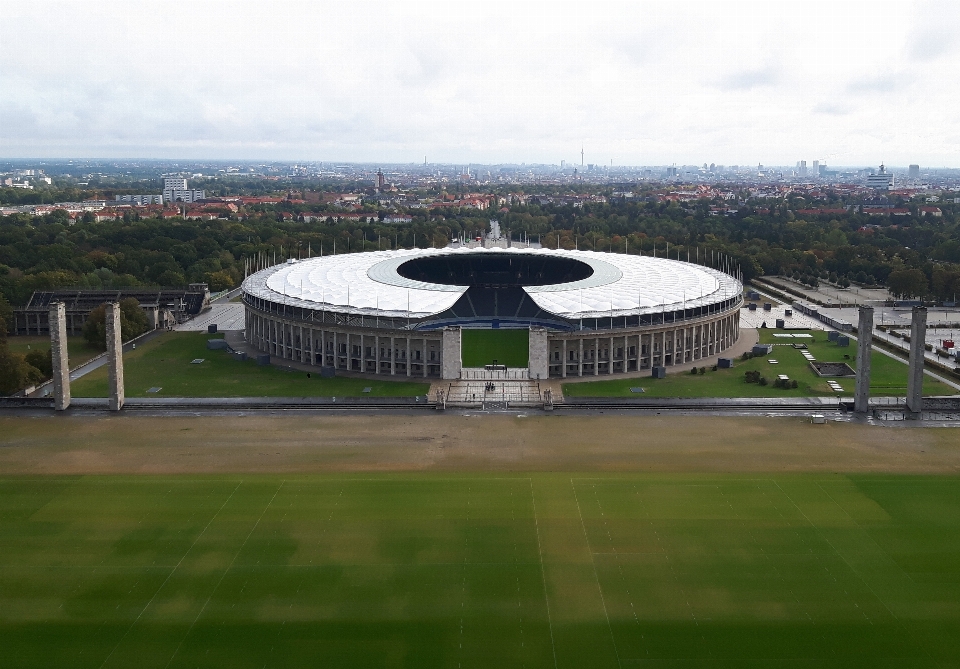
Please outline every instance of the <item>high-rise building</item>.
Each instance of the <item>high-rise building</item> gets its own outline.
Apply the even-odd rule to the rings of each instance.
[[[190,190],[187,185],[187,180],[184,178],[164,178],[163,202],[176,202],[191,203],[205,198],[205,190]]]
[[[814,176],[819,176],[820,174],[820,169],[819,160],[814,160],[812,164],[812,167]]]
[[[912,179],[918,179],[920,176],[920,168],[918,164],[910,164],[908,170],[908,177]]]
[[[807,164],[806,160],[801,160],[799,163],[799,176],[803,177],[807,176]]]
[[[867,176],[867,185],[870,187],[883,190],[889,190],[895,181],[892,174],[886,172],[885,167],[882,163],[879,168],[879,172]]]

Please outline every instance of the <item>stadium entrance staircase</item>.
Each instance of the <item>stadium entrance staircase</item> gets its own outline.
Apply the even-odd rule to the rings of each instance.
[[[539,382],[530,380],[527,369],[502,368],[498,369],[463,368],[460,380],[450,382],[446,391],[446,405],[494,410],[504,410],[513,407],[543,407],[543,396]]]

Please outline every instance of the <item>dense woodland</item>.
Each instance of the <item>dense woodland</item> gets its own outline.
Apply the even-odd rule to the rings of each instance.
[[[460,233],[471,234],[488,227],[488,219],[495,215],[516,240],[523,234],[545,246],[609,251],[663,255],[669,243],[670,257],[707,257],[711,251],[728,254],[741,268],[746,279],[765,274],[787,274],[810,283],[825,281],[888,285],[897,294],[947,300],[960,292],[960,236],[957,204],[941,205],[943,217],[919,216],[877,217],[852,212],[841,216],[797,216],[788,202],[773,206],[771,210],[742,205],[735,215],[711,215],[709,201],[686,205],[648,201],[572,206],[517,206],[494,215],[474,210],[412,210],[413,223],[397,225],[382,223],[382,213],[370,208],[359,222],[342,223],[282,221],[281,213],[304,208],[289,204],[255,207],[242,218],[207,221],[140,219],[134,214],[126,219],[99,223],[81,220],[71,226],[62,210],[42,217],[18,214],[0,218],[0,293],[13,305],[23,305],[33,290],[64,287],[180,286],[190,282],[208,282],[213,292],[235,286],[243,279],[244,259],[262,255],[270,259],[379,249],[442,246]]]

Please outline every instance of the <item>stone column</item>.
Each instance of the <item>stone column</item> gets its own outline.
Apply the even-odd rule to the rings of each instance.
[[[862,305],[859,309],[858,334],[858,344],[854,411],[865,414],[869,409],[869,389],[871,370],[872,336],[874,313],[874,308]]]
[[[594,339],[594,354],[593,358],[594,362],[594,376],[599,375],[600,354],[599,343],[599,339],[598,337]]]
[[[923,367],[925,347],[925,339],[927,319],[927,309],[921,306],[912,308],[911,343],[909,359],[908,384],[906,401],[908,411],[914,414],[919,414],[922,410],[922,395]]]
[[[397,351],[394,337],[390,337],[390,374],[395,376],[396,372],[396,363]]]
[[[567,340],[562,338],[561,343],[562,349],[561,353],[562,359],[562,363],[561,377],[566,379],[567,375],[567,366],[568,362],[567,345]]]
[[[405,362],[406,376],[411,378],[412,372],[410,344],[410,337],[406,337],[406,352]]]
[[[111,411],[120,411],[125,401],[122,350],[122,346],[119,303],[114,302],[106,305],[106,335],[108,366],[109,388],[108,406]]]
[[[578,376],[583,377],[583,340],[580,336],[578,339],[579,346],[578,357]]]
[[[61,301],[50,305],[49,316],[49,327],[51,338],[51,348],[54,396],[54,410],[61,411],[67,409],[71,402],[67,337],[66,329],[65,306]]]
[[[441,352],[441,378],[445,380],[450,380],[459,379],[461,375],[462,361],[462,333],[460,327],[446,327],[442,329]],[[426,351],[426,340],[424,340],[424,358]],[[426,360],[424,360],[424,371],[426,368]]]
[[[528,377],[531,379],[547,379],[549,376],[549,347],[548,334],[545,328],[539,327],[531,327],[528,332],[528,346],[529,350],[528,367]]]

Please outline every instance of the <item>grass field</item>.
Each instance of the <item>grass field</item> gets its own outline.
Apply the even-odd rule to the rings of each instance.
[[[487,330],[473,329],[463,329],[461,346],[462,352],[462,363],[464,367],[481,367],[488,364],[492,364],[495,359],[500,364],[510,367],[523,368],[528,366],[529,346],[529,332],[525,329],[491,329]]]
[[[944,667],[960,665],[960,480],[954,477],[584,473],[569,474],[425,473],[395,474],[0,477],[0,643],[5,666],[28,667],[701,667]]]
[[[232,359],[228,352],[206,349],[206,343],[210,336],[204,333],[172,332],[161,336],[123,355],[126,397],[223,397],[266,396],[296,397],[363,396],[405,396],[426,395],[430,385],[425,383],[342,377],[320,378],[319,373],[293,372],[270,366],[259,366],[252,358],[242,362]],[[74,397],[105,397],[107,393],[107,370],[104,366],[73,382],[72,393]],[[161,387],[160,393],[146,394],[151,387]],[[203,363],[191,364],[191,360],[203,358]],[[363,393],[363,389],[370,387],[370,393]]]
[[[746,361],[736,360],[733,369],[711,371],[708,366],[704,375],[693,376],[687,372],[671,372],[669,368],[667,379],[655,379],[649,376],[564,384],[563,393],[569,396],[639,396],[631,392],[630,388],[643,387],[645,397],[763,397],[837,395],[826,383],[827,379],[817,376],[798,350],[772,335],[786,331],[767,329],[760,329],[760,342],[776,344],[771,355]],[[871,358],[871,394],[878,396],[906,395],[907,366],[874,349]],[[790,333],[808,333],[813,335],[814,340],[803,340],[818,362],[844,361],[855,369],[857,343],[851,340],[849,347],[842,348],[828,341],[825,331],[790,331]],[[950,395],[956,393],[954,389],[929,377],[924,377],[924,395]],[[796,389],[775,388],[772,383],[778,374],[785,374],[799,383]],[[745,382],[744,373],[751,370],[759,371],[771,382],[766,386]],[[855,382],[853,378],[834,378],[848,395],[853,393]],[[777,364],[768,363],[769,358],[777,360]]]

